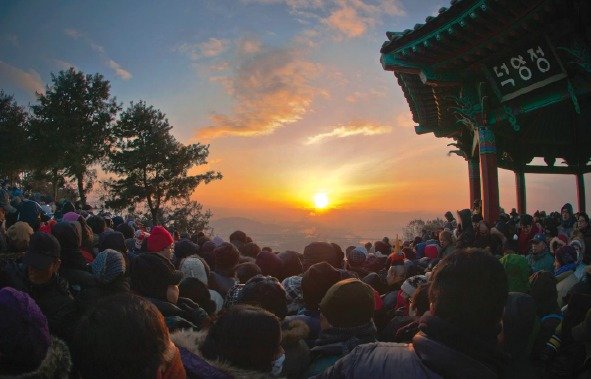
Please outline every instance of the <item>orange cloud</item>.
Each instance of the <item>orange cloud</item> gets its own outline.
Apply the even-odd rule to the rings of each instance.
[[[305,144],[307,145],[319,143],[326,139],[337,138],[342,138],[354,136],[370,136],[390,133],[392,129],[390,126],[378,125],[361,121],[354,121],[348,125],[344,125],[336,127],[331,132],[322,133],[308,138]]]
[[[338,30],[349,37],[357,37],[362,35],[366,32],[367,25],[370,21],[369,19],[360,16],[354,8],[348,7],[344,7],[335,11],[326,19],[326,23],[331,27]]]
[[[321,70],[321,66],[301,58],[297,49],[270,49],[248,57],[241,57],[236,60],[242,63],[235,70],[234,75],[218,77],[212,80],[222,83],[227,93],[234,98],[235,102],[232,114],[222,114],[216,113],[211,116],[211,125],[201,129],[197,134],[198,138],[208,139],[227,135],[244,136],[252,136],[270,134],[276,129],[300,120],[308,110],[315,94],[315,89],[311,83],[311,79],[315,78]]]
[[[44,93],[45,91],[45,86],[38,72],[32,69],[27,72],[2,61],[0,61],[0,82],[10,82],[32,93],[37,93],[35,92]]]
[[[109,58],[106,62],[109,67],[114,70],[116,75],[121,78],[125,80],[128,80],[132,78],[132,74],[128,71],[123,68],[120,64]]]

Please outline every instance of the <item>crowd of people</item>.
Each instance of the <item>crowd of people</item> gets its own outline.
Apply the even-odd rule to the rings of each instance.
[[[236,231],[227,237],[179,234],[160,225],[146,228],[133,219],[89,212],[66,202],[51,218],[36,202],[0,189],[0,377],[41,378],[263,378],[591,378],[591,229],[588,216],[565,203],[560,212],[527,214],[502,213],[494,226],[484,222],[478,208],[445,213],[445,224],[437,230],[427,230],[410,241],[384,239],[347,247],[327,242],[312,242],[302,252],[278,251],[257,245],[244,231]]]

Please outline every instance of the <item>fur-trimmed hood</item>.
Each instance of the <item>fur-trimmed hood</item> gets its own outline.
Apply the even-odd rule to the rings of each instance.
[[[170,338],[177,347],[186,349],[187,350],[201,359],[214,368],[234,378],[241,379],[260,379],[275,378],[269,373],[264,373],[252,370],[239,368],[226,361],[205,359],[202,355],[199,349],[203,343],[207,334],[207,331],[194,331],[190,329],[183,330],[178,330],[171,334]],[[188,373],[187,373],[190,378],[189,371]]]
[[[299,344],[303,340],[307,339],[310,333],[310,329],[304,321],[296,319],[288,322],[283,323],[282,330],[282,338],[281,345],[285,348],[295,346]]]
[[[37,369],[33,371],[16,375],[6,375],[0,374],[0,378],[35,379],[43,379],[47,378],[58,379],[65,379],[69,378],[69,374],[72,366],[71,356],[67,345],[61,340],[54,337],[45,357]]]

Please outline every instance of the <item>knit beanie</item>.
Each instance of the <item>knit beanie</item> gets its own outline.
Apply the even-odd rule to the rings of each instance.
[[[125,261],[122,253],[118,251],[110,249],[98,253],[92,263],[90,264],[93,275],[102,283],[109,283],[125,273],[126,268]]]
[[[364,246],[358,246],[348,252],[347,253],[347,260],[351,266],[360,266],[366,261],[368,253]]]
[[[0,290],[0,365],[5,364],[12,366],[22,366],[24,372],[36,369],[44,359],[51,343],[51,339],[46,318],[37,304],[28,294],[9,287],[6,287]]]
[[[435,244],[429,244],[425,246],[424,253],[424,257],[431,259],[437,258],[439,254],[439,246]]]
[[[326,262],[321,262],[313,265],[303,273],[301,284],[303,299],[308,310],[316,310],[319,304],[326,292],[332,285],[341,280],[341,273],[336,269]]]
[[[425,283],[427,283],[427,277],[424,275],[416,275],[406,279],[401,286],[401,289],[409,298],[413,296],[419,286]]]
[[[373,292],[370,286],[355,278],[349,278],[336,283],[327,291],[320,304],[320,310],[327,320],[333,327],[342,328],[349,328],[364,325],[373,319],[375,304]]]
[[[282,286],[284,287],[286,294],[288,305],[289,308],[298,309],[303,306],[302,278],[303,277],[298,275],[296,276],[292,276],[287,278],[282,281]]]
[[[560,247],[555,253],[555,258],[561,266],[572,263],[575,263],[577,260],[577,255],[576,251],[572,246],[567,245]]]
[[[160,252],[175,242],[171,234],[162,226],[156,226],[151,229],[150,235],[147,238],[147,246],[148,252]]]
[[[239,262],[239,252],[236,247],[232,244],[228,242],[223,242],[213,250],[213,256],[216,269],[233,269]]]
[[[22,221],[18,221],[7,229],[6,233],[8,248],[17,252],[21,252],[25,251],[28,247],[31,235],[35,232],[28,223]]]
[[[294,251],[285,251],[276,255],[282,260],[283,273],[283,277],[285,278],[297,275],[301,275],[303,272],[303,268],[302,263],[300,259],[300,255]]]
[[[65,213],[61,221],[64,222],[71,222],[78,221],[78,220],[81,215],[75,212],[68,212],[66,213]]]
[[[207,286],[208,284],[208,279],[207,272],[203,263],[199,257],[195,256],[189,256],[183,260],[181,264],[179,270],[183,273],[185,277],[190,277],[199,279],[203,283]]]
[[[112,231],[108,231],[100,234],[99,239],[99,246],[98,244],[99,251],[103,251],[109,249],[117,251],[123,253],[127,252],[127,247],[125,243],[125,238],[121,232]]]
[[[186,257],[193,255],[197,253],[199,249],[198,244],[193,243],[190,239],[182,238],[175,243],[174,249],[174,253],[178,261]]]
[[[337,253],[334,248],[330,243],[324,242],[313,242],[305,247],[303,255],[303,269],[306,270],[313,265],[320,262],[327,262],[335,268],[340,268],[341,266],[338,258]]]
[[[507,275],[509,292],[521,292],[525,293],[529,292],[530,287],[529,284],[529,275],[531,268],[524,256],[510,253],[503,256],[499,261],[503,266]]]
[[[283,263],[281,259],[276,254],[272,252],[262,251],[257,255],[255,263],[259,266],[263,275],[268,275],[272,276],[276,278],[281,278],[283,270]]]

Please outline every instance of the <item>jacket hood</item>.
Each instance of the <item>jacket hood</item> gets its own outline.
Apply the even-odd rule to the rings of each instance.
[[[274,378],[270,373],[264,373],[252,370],[244,369],[233,366],[229,362],[220,360],[208,360],[203,357],[199,349],[203,343],[207,335],[207,331],[194,331],[190,329],[176,331],[169,336],[173,342],[177,347],[186,349],[191,353],[203,360],[213,368],[226,374],[234,378],[241,379],[259,379]]]
[[[22,379],[45,378],[65,379],[69,378],[69,374],[72,366],[71,356],[67,345],[62,341],[54,337],[45,357],[39,366],[35,371],[28,372],[17,375],[0,375],[0,378],[15,378]]]
[[[283,323],[282,334],[282,339],[281,344],[284,348],[298,345],[301,340],[305,340],[309,337],[310,329],[304,321],[298,319]]]

